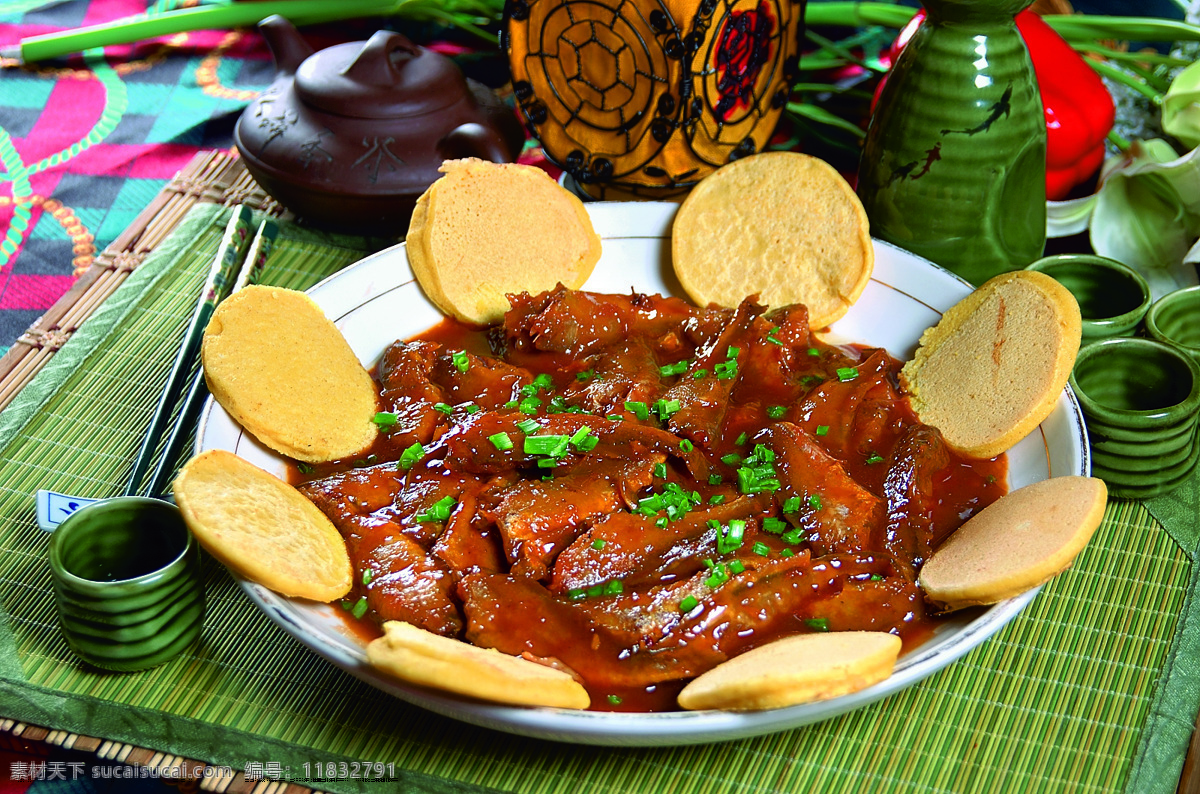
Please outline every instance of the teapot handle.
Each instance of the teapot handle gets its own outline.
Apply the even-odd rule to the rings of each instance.
[[[437,150],[443,159],[458,159],[468,157],[474,157],[498,163],[507,163],[512,161],[508,150],[500,136],[495,130],[474,122],[469,122],[459,126],[438,141]]]

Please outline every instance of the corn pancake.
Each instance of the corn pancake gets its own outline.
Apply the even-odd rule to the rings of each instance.
[[[729,660],[691,681],[678,696],[679,705],[686,709],[763,710],[828,699],[860,690],[886,679],[890,676],[902,645],[900,637],[884,632],[850,631],[799,635],[777,640]]]
[[[489,701],[514,705],[586,709],[591,701],[584,687],[567,673],[532,661],[440,636],[400,621],[388,621],[383,624],[384,635],[367,645],[367,659],[375,667],[410,683]]]
[[[946,611],[977,605],[993,604],[1042,584],[1070,565],[1089,540],[1102,520],[1107,500],[1106,485],[1098,478],[1066,476],[1045,480],[1014,491],[993,503],[957,529],[923,566],[918,580],[929,602]]]
[[[329,603],[348,594],[352,583],[352,568],[343,539],[326,516],[292,486],[225,450],[209,450],[187,462],[174,482],[174,495],[187,525],[202,546],[217,559],[238,574],[283,595]]]
[[[721,167],[692,190],[679,209],[672,230],[672,250],[675,272],[688,295],[700,306],[716,304],[732,308],[748,295],[757,294],[761,302],[773,306],[802,303],[808,308],[811,327],[818,330],[843,316],[864,290],[875,264],[867,217],[853,189],[830,165],[814,157],[790,152],[771,152],[740,159]]]
[[[1051,412],[1065,386],[1080,345],[1081,317],[1075,297],[1054,279],[1040,272],[1019,271],[994,277],[950,309],[936,325],[922,333],[914,359],[904,365],[899,380],[920,420],[939,429],[950,446],[973,457],[992,458],[1006,451],[1036,428]]]
[[[364,450],[375,440],[378,430],[372,420],[377,410],[375,384],[335,325],[305,293],[273,287],[247,286],[220,304],[206,329],[201,350],[207,388],[240,425],[266,446],[289,457],[306,462],[321,462],[348,457]]]
[[[582,203],[537,167],[465,159],[444,162],[441,170],[445,175],[433,183],[417,201],[406,238],[409,263],[426,296],[443,312],[465,322],[482,325],[498,322],[510,307],[506,294],[520,292],[538,293],[555,288],[560,283],[572,289],[584,285],[600,256],[602,246]]]

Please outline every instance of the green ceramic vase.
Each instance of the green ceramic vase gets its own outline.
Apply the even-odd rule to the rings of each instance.
[[[978,285],[997,274],[1023,268],[1042,255],[1046,235],[1045,184],[1046,136],[1044,113],[1031,60],[1013,17],[1032,0],[926,0],[927,16],[899,57],[881,93],[873,115],[860,162],[858,192],[870,219],[872,234],[940,264]]]

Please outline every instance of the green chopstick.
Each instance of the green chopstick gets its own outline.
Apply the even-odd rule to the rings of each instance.
[[[227,224],[219,247],[201,292],[193,314],[136,458],[124,491],[125,495],[137,495],[143,476],[148,468],[167,421],[185,383],[186,376],[198,354],[204,331],[218,303],[227,295],[236,270],[242,264],[249,237],[249,230],[253,215],[247,207],[239,204],[234,210]]]
[[[99,47],[131,43],[146,39],[190,31],[250,26],[273,14],[283,15],[297,25],[313,24],[365,16],[390,15],[404,0],[338,0],[332,3],[321,0],[263,0],[256,2],[235,2],[227,4],[201,6],[151,15],[139,15],[101,24],[24,38],[16,45],[0,49],[0,56],[15,58],[22,63],[41,61]]]
[[[183,441],[195,425],[198,413],[208,393],[202,369],[195,374],[187,395],[181,405],[171,432],[166,441],[162,453],[145,489],[145,495],[156,498],[160,496],[167,480],[176,471],[176,464]],[[245,256],[244,263],[229,294],[234,294],[248,284],[258,283],[278,233],[278,224],[270,219],[264,219],[260,224]]]

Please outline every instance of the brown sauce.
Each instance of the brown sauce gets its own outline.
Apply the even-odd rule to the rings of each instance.
[[[448,320],[387,352],[380,366],[380,410],[400,419],[357,459],[291,470],[291,477],[331,518],[346,538],[359,582],[345,604],[347,620],[372,639],[382,619],[401,619],[506,652],[556,660],[584,680],[595,710],[670,711],[685,681],[731,656],[783,636],[810,631],[866,629],[896,632],[907,650],[929,639],[939,619],[926,613],[914,577],[931,549],[1005,490],[1006,459],[971,460],[946,449],[936,431],[920,425],[895,385],[900,364],[880,349],[827,345],[809,336],[803,308],[773,312],[698,310],[655,296],[597,296],[570,292],[524,298],[499,329],[476,329]],[[564,429],[573,439],[558,458],[523,452],[522,439]],[[672,488],[686,495],[681,512],[644,513],[641,501]],[[409,469],[397,463],[416,443],[424,453]],[[534,405],[523,402],[536,376],[544,377]],[[502,435],[514,442],[514,452],[481,441]],[[448,516],[428,512],[438,499],[452,503]],[[746,536],[734,547],[730,528],[741,520]],[[359,621],[351,613],[361,598],[367,609]],[[526,513],[530,504],[544,508],[545,517]]]

